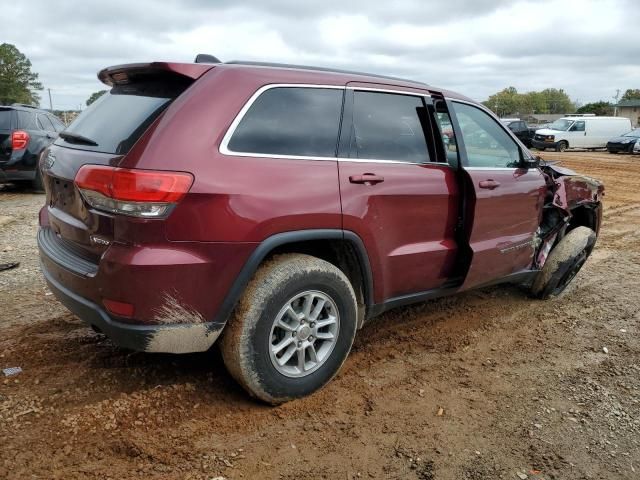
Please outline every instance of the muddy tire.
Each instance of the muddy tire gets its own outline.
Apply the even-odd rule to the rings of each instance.
[[[357,323],[357,305],[354,290],[344,273],[332,264],[312,256],[300,254],[278,255],[262,266],[248,285],[243,296],[223,334],[220,345],[225,365],[230,373],[250,395],[273,405],[308,395],[322,387],[334,377],[344,362],[351,348],[355,336]]]
[[[594,231],[586,227],[581,226],[570,231],[551,251],[543,267],[534,280],[531,290],[532,295],[538,298],[543,299],[559,295],[573,279],[584,264],[591,252],[596,242],[596,235]]]
[[[568,147],[568,143],[565,141],[560,141],[556,147],[556,151],[558,152],[562,152],[566,151]]]

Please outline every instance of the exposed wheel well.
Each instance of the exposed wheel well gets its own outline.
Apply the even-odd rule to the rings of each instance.
[[[571,217],[567,231],[569,231],[575,228],[580,226],[584,226],[596,231],[597,226],[597,222],[596,213],[594,209],[586,206],[580,206],[571,210],[572,217]]]
[[[334,239],[324,239],[320,240],[304,240],[280,245],[269,252],[263,261],[267,260],[277,254],[290,253],[304,253],[322,259],[338,267],[347,277],[351,283],[356,294],[359,312],[358,327],[363,323],[367,305],[372,303],[372,294],[367,283],[367,268],[362,261],[356,245],[348,240]]]

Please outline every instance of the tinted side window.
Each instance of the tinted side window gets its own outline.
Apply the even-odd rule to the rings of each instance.
[[[295,87],[277,87],[265,91],[256,99],[238,125],[228,145],[229,150],[236,152],[275,155],[334,157],[336,153],[340,115],[342,106],[343,89],[335,89]]]
[[[51,132],[55,131],[53,125],[49,119],[46,115],[38,115],[37,118],[38,124],[40,125],[41,129],[47,131]]]
[[[13,110],[1,109],[0,110],[0,130],[10,130],[12,126],[12,124]]]
[[[427,148],[425,136],[420,120],[419,113],[426,111],[421,97],[407,95],[373,92],[356,91],[354,94],[353,133],[351,149],[357,158],[368,159],[381,159],[394,160],[418,163],[430,161]]]
[[[18,124],[17,128],[27,130],[36,130],[40,128],[36,125],[35,114],[27,111],[15,110],[18,118]]]
[[[453,106],[462,134],[467,156],[468,166],[473,167],[508,167],[515,168],[520,164],[520,149],[514,141],[497,123],[492,117],[480,109],[470,105],[453,102]]]

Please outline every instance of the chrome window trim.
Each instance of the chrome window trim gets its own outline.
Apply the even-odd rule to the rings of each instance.
[[[431,161],[419,162],[408,162],[399,160],[379,159],[367,159],[344,157],[334,157],[290,155],[233,151],[229,149],[228,145],[239,124],[253,104],[265,91],[275,88],[309,88],[362,91],[370,91],[397,94],[409,95],[417,97],[427,97],[431,98],[431,94],[424,94],[390,89],[363,87],[351,87],[334,85],[312,84],[302,84],[282,83],[280,84],[270,84],[260,87],[248,100],[238,113],[227,130],[220,144],[219,151],[222,155],[228,156],[261,158],[270,159],[282,159],[341,162],[368,163],[393,164],[418,165],[429,165],[450,166],[448,162],[435,162]]]

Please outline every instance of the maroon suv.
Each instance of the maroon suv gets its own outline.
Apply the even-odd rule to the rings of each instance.
[[[500,282],[528,284],[534,295],[543,298],[560,293],[582,266],[594,245],[601,221],[603,186],[596,181],[545,163],[535,156],[484,106],[455,93],[408,80],[327,69],[244,62],[193,64],[164,62],[115,66],[101,71],[98,78],[112,89],[83,113],[42,156],[41,167],[47,195],[40,216],[38,239],[44,276],[58,299],[87,323],[123,347],[151,352],[192,352],[208,350],[218,338],[228,371],[254,396],[274,404],[311,393],[329,381],[345,361],[357,331],[367,320],[391,308]]]

